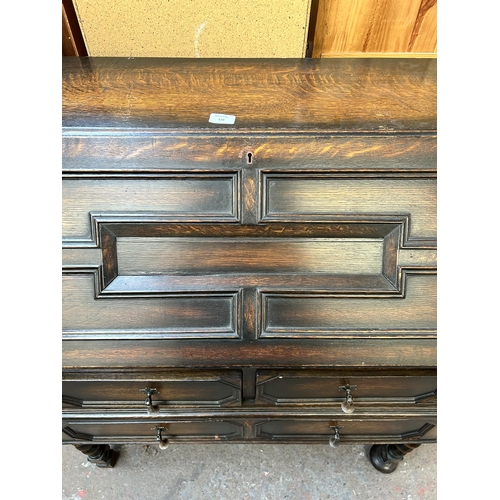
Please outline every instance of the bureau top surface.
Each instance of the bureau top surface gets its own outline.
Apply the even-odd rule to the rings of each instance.
[[[83,129],[161,129],[163,133],[242,133],[269,132],[378,133],[436,133],[436,59],[182,59],[152,58],[92,58],[62,57],[62,131],[68,133]],[[235,116],[234,123],[210,123],[211,113]]]

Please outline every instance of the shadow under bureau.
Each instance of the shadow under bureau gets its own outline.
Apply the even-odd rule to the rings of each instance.
[[[75,445],[100,467],[114,466],[118,453],[114,445],[184,442],[371,444],[371,462],[381,472],[392,472],[405,454],[421,444],[436,442],[436,59],[229,59],[85,58],[63,57],[62,306],[62,361],[63,443]]]

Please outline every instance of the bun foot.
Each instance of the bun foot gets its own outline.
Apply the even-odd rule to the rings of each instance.
[[[119,456],[119,452],[117,450],[111,449],[109,445],[101,444],[82,444],[80,445],[74,445],[76,449],[77,449],[88,456],[88,461],[94,464],[98,467],[103,468],[113,468],[115,465]]]
[[[370,450],[370,460],[373,466],[380,472],[388,474],[393,472],[397,469],[398,465],[403,459],[405,455],[421,445],[421,443],[413,444],[381,444],[373,445]]]

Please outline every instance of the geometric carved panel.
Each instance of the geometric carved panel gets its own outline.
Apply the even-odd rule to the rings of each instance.
[[[188,174],[183,178],[174,173],[127,175],[120,173],[103,176],[82,173],[65,177],[65,186],[72,204],[66,211],[65,270],[64,337],[79,339],[147,338],[248,339],[297,338],[419,338],[436,336],[436,179],[432,171],[380,172],[260,171],[253,196],[258,196],[258,223],[240,223],[246,209],[241,193],[245,193],[246,177],[237,171]],[[87,265],[77,259],[78,251]]]
[[[286,290],[307,290],[326,293],[340,291],[374,293],[381,292],[398,293],[400,287],[397,263],[398,249],[407,219],[361,222],[339,222],[324,224],[277,223],[265,226],[257,225],[152,223],[146,221],[122,222],[111,215],[103,215],[95,219],[97,239],[102,249],[103,261],[103,278],[98,295],[142,294],[166,294],[195,292],[234,291],[244,287],[259,287]]]
[[[379,173],[375,175],[366,173],[339,173],[303,172],[283,173],[283,172],[262,173],[263,199],[262,206],[263,220],[269,221],[282,220],[298,221],[303,220],[331,220],[335,215],[347,217],[366,216],[383,216],[407,215],[410,221],[406,228],[407,232],[405,238],[410,246],[434,246],[437,233],[436,215],[437,207],[436,203],[437,197],[435,175],[418,173],[403,174]]]
[[[63,242],[65,246],[78,246],[91,244],[94,236],[89,213],[111,212],[125,216],[132,214],[148,214],[172,218],[176,220],[238,220],[238,175],[232,172],[221,174],[165,174],[161,173],[133,175],[121,173],[103,175],[66,175],[63,179]]]
[[[390,337],[435,336],[436,328],[436,276],[431,274],[415,274],[407,276],[405,296],[372,297],[368,301],[366,297],[339,297],[333,296],[264,294],[262,301],[262,332],[260,336],[264,338],[277,338],[360,337]]]
[[[343,221],[340,217],[328,223],[279,223],[256,225],[162,222],[160,217],[151,222],[148,216],[92,215],[96,244],[102,248],[102,267],[90,274],[65,275],[68,285],[64,311],[69,311],[65,325],[64,338],[240,338],[244,329],[252,338],[417,337],[434,337],[436,328],[435,291],[435,252],[425,248],[405,250],[403,246],[408,216],[385,216]],[[406,256],[404,268],[399,263],[400,255]],[[420,255],[414,267],[411,263],[413,255]]]
[[[174,338],[238,338],[237,321],[238,295],[233,293],[190,296],[150,297],[143,297],[139,300],[132,297],[95,300],[95,278],[93,274],[85,273],[63,273],[63,293],[62,316],[63,335],[64,339],[110,339],[127,338],[131,339]]]

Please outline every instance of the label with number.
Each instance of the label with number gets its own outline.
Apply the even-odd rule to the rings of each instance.
[[[229,115],[216,113],[211,113],[209,119],[209,123],[224,124],[234,124],[235,122],[235,118],[237,118],[233,115]]]

